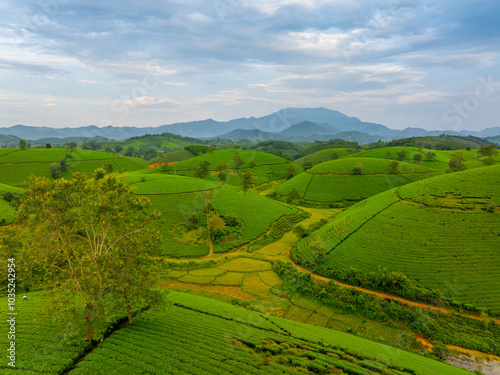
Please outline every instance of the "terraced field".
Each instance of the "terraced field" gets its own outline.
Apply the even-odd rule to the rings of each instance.
[[[169,173],[181,174],[188,176],[195,176],[194,170],[198,168],[201,161],[208,161],[210,174],[208,179],[219,180],[216,175],[216,170],[221,162],[228,164],[228,175],[226,180],[226,184],[240,186],[242,181],[241,170],[248,170],[252,173],[252,178],[256,186],[272,181],[282,179],[286,177],[289,164],[287,160],[274,155],[258,151],[254,151],[238,149],[223,149],[207,153],[170,165],[168,168]],[[239,168],[235,168],[234,159],[236,155],[240,156],[242,162]],[[295,170],[297,174],[303,171],[302,167],[294,163]]]
[[[493,314],[500,315],[500,281],[497,276],[500,272],[500,254],[498,250],[500,242],[500,213],[496,205],[500,204],[500,165],[433,177],[382,193],[352,206],[326,225],[298,243],[293,255],[299,262],[313,259],[315,255],[314,245],[322,248],[326,256],[316,267],[315,272],[327,276],[330,269],[346,269],[353,267],[363,272],[377,271],[378,267],[385,267],[390,271],[400,271],[429,288],[439,289],[448,300],[474,307],[487,309]]]
[[[225,252],[255,239],[269,230],[273,224],[281,218],[297,215],[298,210],[282,203],[251,192],[244,193],[230,186],[223,186],[220,182],[173,175],[156,173],[152,168],[127,174],[124,178],[124,182],[129,184],[136,188],[136,194],[146,195],[157,209],[163,213],[164,222],[162,228],[163,242],[159,251],[160,255],[179,257],[187,256],[192,257],[207,255],[209,251],[208,238],[205,244],[197,245],[179,241],[173,235],[172,231],[174,226],[182,222],[192,211],[205,210],[205,195],[210,200],[214,208],[224,215],[232,213],[244,222],[241,236],[232,240],[218,244],[214,244],[213,252]]]
[[[413,354],[399,351],[389,347],[343,333],[264,315],[203,297],[171,292],[170,298],[174,305],[163,312],[144,312],[132,326],[121,329],[106,339],[73,370],[71,374],[135,374],[140,373],[175,374],[295,374],[327,372],[357,374],[414,374],[431,375],[466,374],[466,371]]]
[[[333,160],[332,154],[336,153],[340,157],[345,157],[353,154],[350,149],[344,148],[335,148],[331,149],[328,149],[317,152],[298,159],[293,162],[303,167],[308,160],[311,164],[312,167],[320,163],[328,161]]]
[[[321,163],[303,173],[296,176],[279,186],[276,190],[282,197],[286,197],[293,189],[297,189],[301,200],[307,202],[317,202],[341,207],[349,205],[395,187],[407,184],[411,182],[431,177],[442,172],[423,166],[402,162],[398,163],[398,174],[391,174],[390,161],[373,158],[353,158],[349,157]],[[355,174],[354,170],[359,165],[361,174]]]
[[[28,178],[31,174],[41,177],[50,177],[49,167],[53,163],[58,163],[62,157],[66,157],[69,151],[64,149],[3,149],[0,155],[0,183],[16,186],[24,186],[28,183]],[[103,152],[82,150],[75,150],[67,160],[68,170],[62,174],[65,177],[69,178],[74,171],[83,172],[90,176],[95,169],[103,166],[103,164],[108,163],[112,165],[115,171],[132,171],[140,169],[147,168],[141,160],[133,158],[123,157]]]
[[[465,150],[439,150],[421,149],[414,147],[387,147],[364,151],[350,155],[345,157],[362,158],[366,157],[371,158],[376,158],[390,160],[394,160],[398,157],[397,152],[406,151],[406,155],[404,161],[412,163],[414,154],[421,154],[423,158],[420,165],[439,170],[444,171],[448,168],[448,164],[452,157],[457,152],[461,152],[465,162],[469,169],[486,166],[483,162],[484,157],[477,154],[477,149]],[[427,154],[428,152],[432,152],[436,155],[430,160],[428,159]],[[500,155],[496,155],[494,159],[496,163],[500,163]]]

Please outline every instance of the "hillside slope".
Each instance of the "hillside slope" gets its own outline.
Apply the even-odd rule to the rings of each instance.
[[[440,290],[449,301],[490,310],[492,314],[500,315],[500,254],[498,250],[500,242],[500,212],[497,207],[500,203],[500,165],[439,176],[400,187],[372,197],[349,208],[316,232],[299,242],[293,253],[294,260],[303,264],[313,261],[317,250],[313,250],[314,243],[327,255],[316,264],[315,272],[328,277],[332,269],[346,270],[353,267],[362,272],[376,272],[381,267],[393,271],[400,271],[429,288]]]

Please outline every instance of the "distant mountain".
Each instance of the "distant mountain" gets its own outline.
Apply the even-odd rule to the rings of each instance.
[[[260,134],[265,139],[272,139],[268,133],[288,136],[309,138],[314,134],[323,135],[334,134],[340,132],[356,132],[374,135],[377,139],[388,140],[418,136],[438,135],[443,133],[455,135],[471,135],[480,137],[500,135],[500,127],[486,129],[480,132],[470,131],[428,131],[418,128],[407,128],[403,130],[394,130],[377,123],[364,122],[355,117],[350,117],[340,112],[324,108],[287,108],[263,117],[239,118],[224,122],[219,122],[211,119],[151,127],[140,128],[136,127],[115,127],[109,126],[100,128],[94,125],[76,128],[57,128],[17,125],[10,127],[0,128],[0,134],[16,136],[25,139],[37,139],[51,137],[55,138],[74,137],[92,137],[101,136],[109,139],[120,140],[147,134],[160,134],[168,132],[190,137],[205,138],[221,136],[238,129],[247,130],[257,130],[264,133],[257,132],[252,135]],[[305,122],[310,125],[297,125]]]
[[[339,130],[327,124],[321,124],[315,123],[308,121],[303,121],[292,125],[279,133],[280,135],[289,136],[293,136],[308,137],[316,134],[333,135],[339,132]]]

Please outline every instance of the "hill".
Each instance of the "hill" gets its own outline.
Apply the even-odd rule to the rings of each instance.
[[[64,344],[65,333],[71,328],[40,314],[43,309],[43,299],[36,293],[31,293],[29,302],[19,304],[16,336],[20,342],[27,343],[16,348],[16,366],[21,373],[32,374],[38,373],[59,374],[75,367],[71,372],[76,375],[114,375],[146,373],[163,374],[292,374],[317,373],[444,375],[464,375],[469,372],[428,358],[341,332],[314,326],[260,313],[219,301],[200,296],[172,292],[168,295],[172,305],[160,311],[149,310],[139,314],[131,326],[123,326],[113,331],[87,355],[88,343],[77,341],[70,345]],[[3,374],[11,371],[3,360],[0,370]],[[3,297],[1,311],[5,315],[8,300]],[[8,348],[7,335],[3,336],[0,342]]]
[[[387,147],[399,146],[418,147],[422,147],[427,149],[442,150],[457,150],[469,148],[477,148],[483,145],[486,145],[490,142],[486,139],[472,136],[461,136],[441,134],[441,135],[433,137],[429,136],[423,137],[417,137],[398,139],[387,143]]]
[[[294,162],[299,165],[303,167],[305,164],[310,163],[310,166],[314,166],[317,164],[327,161],[333,160],[335,152],[339,157],[344,157],[353,154],[356,150],[345,148],[331,148],[322,150],[303,157],[295,160]]]
[[[300,220],[299,210],[252,192],[243,193],[231,186],[224,186],[218,181],[207,180],[161,173],[155,168],[127,173],[123,181],[137,189],[134,193],[147,196],[155,207],[163,214],[164,222],[162,226],[163,241],[158,255],[174,257],[194,257],[207,255],[210,250],[208,236],[205,231],[207,223],[205,200],[210,203],[213,209],[214,225],[228,229],[219,240],[213,242],[213,252],[225,252],[255,239],[268,231],[275,222],[290,222],[290,226],[296,222],[295,217]],[[191,214],[194,221],[199,219],[199,225],[187,228],[183,225]],[[237,224],[232,227],[226,220],[226,216],[235,218]]]
[[[19,202],[17,198],[19,195],[23,193],[23,189],[0,183],[0,226],[3,225],[10,224],[14,219],[16,211],[16,208]]]
[[[336,270],[346,270],[353,267],[362,273],[377,272],[381,267],[391,271],[399,271],[429,288],[440,290],[444,298],[458,305],[487,309],[493,314],[500,315],[500,281],[497,276],[500,272],[500,254],[498,250],[500,231],[500,213],[496,205],[500,204],[500,164],[456,173],[443,175],[399,187],[367,199],[349,208],[316,232],[299,242],[292,257],[301,264],[315,263],[315,272],[324,275],[338,274]],[[325,257],[314,260],[313,243],[317,243]]]
[[[298,193],[299,203],[318,203],[327,204],[333,207],[344,207],[384,191],[422,179],[434,176],[440,172],[423,166],[402,162],[398,162],[398,173],[391,173],[391,161],[372,158],[358,158],[350,157],[325,162],[317,165],[285,182],[277,188],[276,192],[280,198],[290,200],[290,196],[295,188]],[[360,171],[354,170],[360,166]]]
[[[63,149],[0,149],[0,183],[16,186],[25,186],[30,175],[45,177],[50,177],[50,166],[54,163],[60,163],[61,158],[66,159],[68,170],[61,175],[68,177],[74,172],[83,172],[90,176],[95,169],[103,166],[104,164],[109,163],[115,171],[131,171],[139,169],[146,168],[143,162],[139,159],[130,158],[103,152],[84,150],[74,150],[73,152]]]
[[[290,164],[290,162],[278,156],[259,151],[236,149],[222,149],[206,153],[168,166],[169,173],[181,174],[194,177],[196,168],[199,168],[200,162],[205,161],[209,162],[208,169],[211,173],[210,179],[218,180],[216,170],[220,163],[226,163],[228,166],[228,176],[226,180],[226,184],[237,185],[241,185],[241,170],[250,170],[256,186],[276,180],[283,179],[287,174],[287,169]],[[236,167],[235,161],[236,156],[241,157],[242,164]],[[301,166],[295,165],[295,174],[302,172]]]

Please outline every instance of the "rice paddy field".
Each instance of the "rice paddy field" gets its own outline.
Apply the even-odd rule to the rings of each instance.
[[[374,158],[353,158],[352,157],[324,162],[296,176],[279,186],[275,191],[283,196],[288,195],[294,188],[298,190],[301,200],[307,202],[317,202],[325,204],[332,204],[340,207],[347,206],[387,190],[419,180],[435,176],[443,172],[428,167],[402,162],[398,162],[398,174],[391,173],[391,161]],[[354,174],[353,169],[359,165],[361,169],[360,174]]]
[[[500,213],[496,205],[500,204],[500,164],[434,177],[403,186],[372,197],[347,209],[326,225],[299,242],[293,254],[300,259],[310,259],[314,256],[313,243],[320,243],[327,255],[314,270],[320,274],[327,274],[330,269],[347,269],[353,267],[362,272],[376,271],[380,266],[391,271],[400,271],[429,288],[435,288],[441,291],[447,299],[474,307],[484,309],[495,315],[500,315],[500,255],[498,251],[500,243]]]
[[[345,333],[267,315],[223,302],[200,296],[171,292],[168,297],[172,305],[160,311],[147,311],[140,314],[131,326],[125,326],[115,331],[81,360],[77,362],[88,347],[82,341],[62,348],[59,339],[65,328],[45,317],[33,324],[43,302],[36,294],[31,294],[31,300],[19,304],[19,316],[24,318],[18,324],[19,335],[26,344],[17,348],[16,371],[9,370],[5,357],[0,364],[0,373],[47,374],[60,374],[72,368],[71,374],[253,374],[294,374],[317,373],[380,374],[396,375],[401,374],[443,375],[468,374],[464,370],[420,356],[367,340]],[[0,341],[4,345],[8,345],[3,334]],[[0,309],[5,309],[7,303],[3,300]]]
[[[61,158],[69,154],[71,156],[66,159],[68,167],[68,171],[64,172],[63,176],[67,178],[74,172],[82,172],[90,176],[94,170],[101,167],[106,163],[110,163],[115,171],[132,171],[147,168],[143,161],[139,159],[124,157],[104,152],[83,150],[74,150],[70,154],[69,150],[61,149],[2,149],[0,155],[0,183],[22,187],[27,185],[30,175],[41,177],[50,177],[50,173],[49,169],[52,163],[59,163]]]

